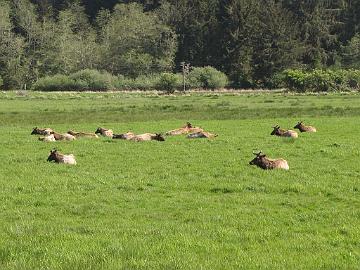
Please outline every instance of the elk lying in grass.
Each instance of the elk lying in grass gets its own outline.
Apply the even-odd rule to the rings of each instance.
[[[261,152],[257,153],[253,153],[256,157],[248,163],[251,165],[255,165],[265,170],[276,169],[280,169],[289,170],[289,166],[286,160],[279,158],[281,159],[271,159],[267,158],[265,154],[261,154],[263,153]]]
[[[188,139],[199,138],[213,138],[218,136],[217,134],[213,134],[208,132],[200,131],[202,132],[197,132],[189,134],[187,136]]]
[[[161,141],[165,141],[165,139],[161,134],[157,133],[156,134],[150,133],[146,133],[144,134],[136,135],[129,140],[136,141],[148,141],[152,140]]]
[[[31,135],[49,135],[53,130],[50,128],[41,128],[35,127],[31,133]]]
[[[67,133],[77,138],[81,137],[94,138],[98,138],[98,135],[94,133],[81,132],[77,132],[72,130],[69,130]]]
[[[202,132],[203,130],[203,129],[199,127],[195,127],[189,122],[187,122],[186,125],[178,129],[176,129],[166,132],[166,135],[178,135],[192,133],[198,132]]]
[[[70,134],[66,133],[67,134],[62,134],[52,131],[51,133],[54,137],[56,141],[72,141],[76,139],[76,137]]]
[[[99,127],[95,132],[95,134],[99,134],[106,137],[111,137],[112,139],[113,135],[113,131],[109,129]]]
[[[271,135],[274,135],[282,137],[297,138],[298,138],[298,133],[296,131],[290,130],[281,129],[279,125],[275,125],[277,126],[273,127],[273,131],[272,131]]]
[[[39,137],[39,141],[50,142],[52,142],[56,141],[54,135],[52,134],[48,134],[50,135],[47,135],[43,137]]]
[[[118,134],[114,134],[112,138],[115,139],[117,139],[130,140],[136,136],[133,132],[126,132],[128,133]]]
[[[67,155],[62,154],[55,149],[53,150],[51,150],[47,160],[49,162],[53,161],[56,163],[62,163],[67,164],[76,165],[76,162],[75,158],[73,154]]]
[[[307,126],[303,124],[303,121],[301,121],[297,123],[294,127],[295,129],[299,129],[301,133],[302,132],[317,132],[316,128],[312,126]]]

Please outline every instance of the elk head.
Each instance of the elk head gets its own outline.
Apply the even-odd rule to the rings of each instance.
[[[272,130],[271,135],[276,135],[278,132],[280,128],[280,127],[281,126],[277,125],[273,127],[273,132]]]
[[[263,159],[267,156],[264,154],[263,155],[261,151],[257,153],[253,152],[253,153],[256,157],[248,163],[250,164],[248,165],[255,165],[259,166],[261,166],[259,165],[263,163]]]
[[[56,149],[52,149],[54,150],[51,150],[49,155],[47,159],[48,162],[52,161],[56,161],[58,160],[57,155],[58,155],[58,151]]]
[[[38,133],[38,128],[36,127],[34,127],[32,133],[31,131],[31,135],[39,134]]]
[[[295,128],[300,129],[301,125],[303,125],[303,121],[299,121],[294,127]]]
[[[95,134],[102,134],[102,132],[104,129],[100,127],[99,126],[95,132]]]
[[[156,133],[156,134],[153,138],[154,140],[161,141],[165,141],[165,139],[162,134],[158,133]]]

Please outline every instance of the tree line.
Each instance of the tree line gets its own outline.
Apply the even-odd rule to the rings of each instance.
[[[87,0],[0,0],[0,84],[5,89],[21,88],[25,85],[30,86],[43,77],[59,74],[68,75],[86,69],[105,71],[113,75],[134,78],[145,75],[181,71],[181,62],[189,63],[194,67],[212,66],[226,74],[232,87],[272,87],[277,74],[287,69],[360,69],[360,0],[160,0],[109,0],[105,1]]]

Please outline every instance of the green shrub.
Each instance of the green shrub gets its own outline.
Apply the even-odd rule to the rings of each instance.
[[[346,86],[350,88],[351,89],[356,89],[360,90],[360,70],[355,70],[351,69],[353,70],[348,70],[347,74],[346,75]]]
[[[65,75],[56,75],[52,76],[48,76],[41,78],[34,84],[33,83],[32,89],[40,91],[67,91],[76,90],[75,82],[67,76]]]
[[[334,76],[333,76],[332,72],[318,69],[314,70],[308,74],[306,83],[305,83],[307,90],[309,90],[315,92],[327,92],[336,90],[336,85]]]
[[[277,73],[272,76],[271,79],[269,79],[267,87],[270,89],[277,89],[286,87],[285,80],[285,74],[280,72],[281,73]]]
[[[117,90],[129,90],[130,88],[130,86],[128,86],[132,83],[130,83],[131,79],[126,78],[122,75],[117,75],[119,76],[114,77],[112,81],[113,87]]]
[[[360,88],[360,70],[347,70],[343,69],[333,70],[326,70],[316,69],[311,71],[295,70],[286,70],[282,73],[280,77],[285,87],[289,88],[288,89],[300,92],[309,91],[315,91],[313,92],[322,91],[326,92],[333,91],[342,91],[358,89]]]
[[[296,70],[288,69],[283,72],[281,76],[285,87],[291,90],[300,92],[304,92],[306,89],[306,83],[308,75],[305,71],[301,70]]]
[[[116,83],[117,78],[108,73],[101,73],[97,70],[93,70],[85,69],[86,70],[79,71],[69,76],[65,75],[59,75],[49,76],[41,78],[33,85],[32,89],[40,91],[104,91],[114,89],[113,83]]]
[[[148,76],[143,75],[138,77],[134,79],[125,77],[123,75],[119,75],[115,81],[114,79],[114,85],[115,89],[120,90],[150,90],[155,89],[157,78],[153,75],[146,75]]]
[[[110,74],[106,72],[102,73],[96,70],[85,69],[77,72],[69,76],[70,79],[74,81],[77,89],[74,90],[81,91],[103,91],[110,90],[114,88],[112,82],[112,81],[116,79],[115,77],[114,77]]]
[[[3,85],[3,80],[1,76],[0,77],[0,89]]]
[[[154,74],[152,75],[143,75],[139,76],[131,81],[129,81],[130,85],[130,89],[135,90],[152,90],[156,89],[157,84],[159,80],[159,75]]]
[[[167,73],[162,73],[159,78],[159,79],[157,83],[157,87],[159,90],[163,90],[167,92],[168,93],[173,93],[179,85],[179,77],[177,74]]]
[[[197,67],[193,69],[190,73],[188,77],[188,80],[190,88],[198,88],[211,89],[222,88],[226,86],[228,82],[228,79],[226,75],[220,71],[219,71],[212,67],[208,66],[206,67]]]
[[[257,86],[256,84],[249,74],[245,74],[239,71],[240,72],[236,72],[229,78],[231,81],[230,85],[232,88],[239,89],[246,89],[257,88]]]

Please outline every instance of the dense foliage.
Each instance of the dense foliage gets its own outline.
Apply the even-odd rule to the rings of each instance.
[[[360,70],[324,70],[316,69],[311,71],[295,70],[285,70],[280,76],[279,82],[284,86],[289,89],[294,90],[298,92],[303,92],[308,90],[314,92],[319,91],[330,92],[328,91],[347,90],[359,90],[360,86]]]
[[[124,76],[132,79],[142,76],[181,71],[180,62],[190,63],[194,67],[212,66],[228,75],[231,87],[273,87],[275,75],[287,69],[305,69],[349,68],[360,69],[360,0],[336,0],[332,1],[318,0],[309,1],[277,0],[134,0],[116,0],[106,1],[84,0],[73,1],[67,0],[0,0],[0,75],[3,79],[3,88],[7,89],[24,87],[32,84],[41,78],[58,74],[67,75],[86,69],[106,71],[116,76]]]

